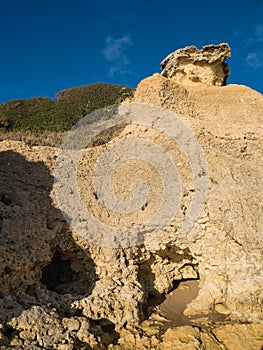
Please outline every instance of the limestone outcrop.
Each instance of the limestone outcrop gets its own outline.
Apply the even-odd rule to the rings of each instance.
[[[261,94],[245,86],[210,86],[223,84],[223,63],[229,52],[228,46],[207,46],[200,55],[204,60],[188,63],[202,70],[199,85],[188,79],[188,66],[184,75],[168,69],[168,61],[162,74],[156,74],[143,80],[136,89],[134,101],[158,106],[173,112],[187,124],[201,146],[207,163],[209,189],[202,212],[190,230],[183,234],[178,234],[194,191],[191,164],[177,142],[158,130],[144,125],[127,125],[110,143],[84,149],[78,167],[79,195],[94,217],[112,226],[128,227],[148,218],[158,206],[159,194],[155,189],[162,188],[158,173],[150,166],[135,158],[129,165],[121,164],[112,179],[112,187],[119,198],[129,199],[131,179],[138,175],[149,183],[150,193],[146,203],[137,211],[124,217],[104,208],[93,188],[92,175],[98,158],[111,147],[126,139],[143,139],[159,145],[172,159],[182,179],[182,199],[176,216],[159,235],[139,246],[112,249],[86,240],[75,232],[62,214],[54,191],[55,169],[59,149],[53,147],[31,146],[22,142],[6,140],[0,143],[0,348],[4,350],[13,349],[56,349],[60,350],[99,349],[133,350],[138,349],[193,349],[206,350],[233,349],[261,350],[263,345],[262,274],[262,209],[263,99]],[[220,67],[219,80],[214,79],[215,70],[210,67]],[[167,78],[164,73],[167,67]]]
[[[141,81],[137,88],[134,100],[158,105],[172,110],[190,125],[202,146],[206,156],[211,185],[207,199],[204,217],[200,219],[200,225],[191,230],[180,244],[176,238],[176,244],[181,247],[189,247],[192,255],[198,263],[198,268],[202,286],[197,298],[188,307],[189,313],[203,305],[204,309],[210,310],[213,302],[216,309],[226,306],[235,319],[234,313],[238,319],[251,319],[252,315],[261,320],[262,315],[262,293],[260,285],[262,280],[261,264],[263,243],[261,235],[262,226],[260,205],[263,195],[260,185],[262,169],[258,165],[262,162],[263,146],[263,131],[262,127],[263,103],[262,95],[244,86],[232,85],[224,87],[218,87],[201,85],[195,86],[182,86],[158,74]]]
[[[171,79],[180,84],[189,84],[202,83],[208,85],[212,85],[219,86],[226,85],[226,81],[230,73],[229,67],[225,60],[231,57],[230,48],[227,43],[222,43],[218,45],[208,45],[199,50],[194,46],[190,46],[177,50],[166,57],[161,63],[161,68],[162,70],[161,75],[167,78]]]

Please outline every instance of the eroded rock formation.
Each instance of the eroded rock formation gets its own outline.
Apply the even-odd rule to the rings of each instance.
[[[20,142],[4,140],[0,144],[0,230],[0,345],[1,349],[57,349],[61,350],[94,349],[228,349],[261,349],[263,341],[262,306],[262,205],[262,175],[263,133],[262,126],[263,104],[262,95],[244,86],[233,85],[222,87],[206,85],[222,85],[227,74],[222,65],[229,54],[228,46],[209,46],[200,53],[202,59],[194,61],[193,55],[199,56],[195,48],[190,49],[191,63],[186,59],[183,72],[174,75],[166,63],[167,75],[156,74],[142,81],[137,88],[134,100],[152,104],[171,110],[188,124],[202,147],[207,161],[210,184],[204,210],[190,231],[183,235],[177,234],[192,196],[193,182],[190,173],[191,167],[180,147],[166,135],[153,128],[129,125],[108,144],[86,149],[79,164],[80,196],[96,218],[111,224],[130,225],[150,215],[158,198],[158,191],[153,193],[148,203],[131,218],[127,215],[124,221],[114,213],[104,209],[93,190],[91,176],[96,160],[107,148],[125,138],[144,138],[162,146],[174,161],[184,181],[182,202],[176,217],[162,233],[143,245],[124,249],[110,249],[82,239],[67,223],[58,206],[54,192],[54,170],[58,149],[38,146],[33,147]],[[142,174],[154,187],[159,186],[157,175],[149,166],[143,174],[143,163],[134,160],[129,169],[121,167],[115,181],[121,198],[130,186],[129,175]],[[192,85],[193,67],[202,84]],[[219,71],[217,80],[215,66]]]
[[[205,152],[211,184],[210,190],[207,199],[204,217],[197,221],[197,227],[191,230],[184,240],[179,243],[176,238],[177,245],[181,247],[189,247],[193,256],[198,262],[198,270],[200,274],[202,287],[197,297],[190,307],[198,310],[202,304],[205,309],[210,310],[214,299],[215,305],[226,305],[231,311],[232,316],[241,319],[261,318],[262,310],[262,294],[260,284],[262,279],[261,264],[262,244],[260,214],[260,205],[263,195],[259,188],[261,173],[260,163],[262,158],[262,126],[263,104],[262,95],[244,86],[231,85],[224,87],[209,87],[204,85],[194,86],[190,85],[182,87],[172,80],[168,80],[159,74],[155,74],[140,83],[135,94],[135,100],[155,104],[172,110],[189,124],[202,145]]]
[[[208,45],[199,50],[194,46],[188,46],[182,49],[177,50],[166,57],[161,63],[161,68],[162,70],[161,75],[167,78],[171,79],[180,84],[189,84],[202,83],[208,85],[212,85],[219,86],[226,85],[226,81],[230,73],[229,67],[225,60],[231,57],[229,44],[224,43],[217,45]]]

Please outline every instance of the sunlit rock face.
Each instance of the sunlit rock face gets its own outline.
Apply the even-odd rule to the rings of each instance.
[[[78,168],[79,194],[86,208],[91,210],[93,216],[106,224],[123,227],[138,224],[158,209],[161,184],[160,176],[149,163],[134,158],[128,165],[123,162],[113,174],[111,186],[119,198],[129,199],[131,183],[138,173],[151,190],[146,203],[130,216],[123,217],[116,212],[105,209],[93,187],[92,174],[100,156],[114,145],[126,139],[144,139],[158,145],[168,153],[176,166],[183,183],[182,199],[175,219],[158,235],[144,244],[120,249],[99,245],[80,236],[65,219],[59,207],[54,189],[56,160],[59,149],[54,147],[32,146],[22,142],[7,140],[0,142],[0,349],[54,349],[63,350],[96,349],[132,350],[137,349],[242,349],[261,349],[263,344],[262,307],[262,210],[263,99],[261,94],[245,86],[233,85],[224,86],[230,70],[224,61],[231,56],[228,44],[206,46],[199,50],[192,46],[175,51],[162,62],[163,71],[139,82],[132,102],[155,105],[172,112],[189,127],[201,146],[207,163],[209,186],[203,211],[186,234],[178,234],[194,192],[191,164],[177,142],[156,128],[134,124],[126,126],[110,142],[87,148],[83,151]]]
[[[231,57],[231,53],[229,45],[226,43],[222,43],[218,45],[208,45],[199,50],[194,46],[190,46],[177,50],[166,57],[161,63],[161,68],[162,70],[161,75],[167,78],[171,79],[180,84],[193,84],[200,83],[208,85],[222,86],[226,84],[226,81],[230,73],[229,67],[225,60]]]

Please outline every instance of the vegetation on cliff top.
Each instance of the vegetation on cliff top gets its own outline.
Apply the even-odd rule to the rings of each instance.
[[[99,108],[121,102],[126,98],[132,96],[133,89],[117,85],[98,83],[95,84],[64,90],[57,93],[54,100],[44,97],[19,100],[14,100],[6,102],[0,105],[0,128],[2,132],[19,131],[30,131],[34,133],[39,133],[48,131],[53,132],[63,132],[68,130],[79,120],[84,116]]]
[[[96,110],[105,106],[120,103],[125,99],[133,96],[134,89],[118,85],[99,83],[69,89],[58,92],[53,100],[46,97],[42,97],[8,101],[0,105],[0,140],[7,139],[17,140],[26,142],[32,145],[36,145],[59,146],[64,134],[78,121],[83,117]],[[103,140],[97,139],[96,144],[104,143],[112,135],[113,131],[111,130],[109,135],[103,135]]]

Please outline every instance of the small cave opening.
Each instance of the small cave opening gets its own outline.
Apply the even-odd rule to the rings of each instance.
[[[108,319],[104,318],[101,318],[96,320],[90,319],[89,320],[91,327],[91,329],[90,329],[92,333],[98,335],[96,336],[100,336],[104,344],[108,347],[110,344],[115,345],[120,337],[119,333],[116,331],[114,323]]]
[[[99,318],[101,319],[95,320],[89,319],[90,322],[93,327],[100,326],[100,327],[104,333],[113,333],[115,330],[115,324],[108,319],[103,318]]]
[[[10,194],[3,194],[0,196],[0,200],[4,205],[8,206],[11,206],[13,201],[13,199]]]
[[[160,293],[155,290],[151,290],[146,294],[146,298],[145,301],[142,306],[143,315],[143,319],[148,319],[157,306],[163,303],[165,299],[165,293]]]
[[[94,285],[96,279],[95,270],[91,261],[90,266],[87,268],[86,264],[75,256],[74,257],[74,253],[68,254],[56,250],[50,263],[50,264],[42,268],[42,272],[41,283],[45,285],[48,290],[53,291],[59,294],[85,295],[90,293]],[[73,268],[76,264],[79,268],[77,270]]]
[[[58,292],[58,293],[63,294],[63,288],[60,287],[65,284],[72,283],[74,271],[71,269],[70,265],[71,265],[69,260],[63,260],[60,252],[56,251],[53,256],[51,263],[42,269],[42,275],[41,282],[46,285],[47,289]]]
[[[16,336],[19,334],[19,331],[11,326],[8,326],[4,328],[3,327],[2,332],[5,337],[11,341]],[[1,342],[0,344],[1,346]]]
[[[165,297],[164,293],[159,293],[156,289],[154,285],[155,278],[155,274],[152,271],[150,266],[153,260],[153,258],[151,258],[148,262],[148,260],[139,265],[138,274],[138,280],[140,283],[143,289],[144,293],[144,300],[141,305],[141,319],[142,321],[149,318],[155,307],[162,303],[164,301]]]
[[[181,313],[193,299],[197,297],[199,290],[199,281],[200,277],[198,271],[198,265],[193,262],[193,258],[188,248],[182,249],[174,245],[168,245],[165,249],[158,251],[154,254],[151,254],[149,258],[143,261],[138,263],[138,279],[144,292],[144,300],[141,306],[142,308],[142,320],[148,319],[152,313],[156,311],[159,312],[165,310],[166,314],[170,317],[169,309],[177,308],[176,312]],[[170,274],[169,289],[162,292],[162,289],[158,290],[156,286],[162,282],[162,269],[168,270]],[[164,277],[164,282],[168,282],[167,281]],[[177,279],[176,277],[182,277]]]

